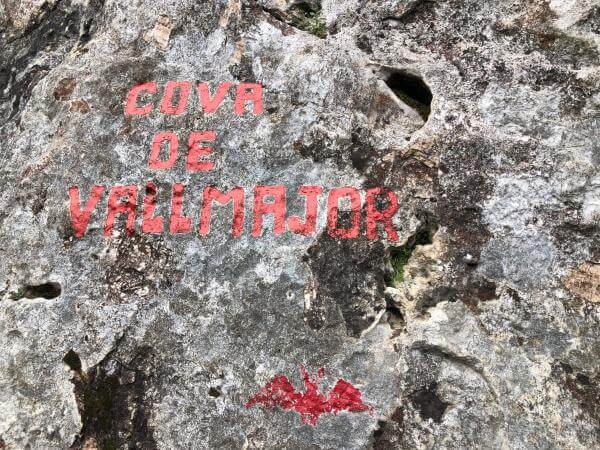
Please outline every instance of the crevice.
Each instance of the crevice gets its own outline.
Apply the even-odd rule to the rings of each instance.
[[[387,321],[391,328],[395,330],[399,330],[405,328],[406,322],[404,316],[400,308],[395,304],[390,299],[386,298],[386,307]]]
[[[477,358],[470,356],[458,355],[438,346],[426,344],[422,342],[418,342],[413,345],[413,349],[417,350],[425,354],[429,354],[438,358],[447,360],[453,363],[469,369],[477,374],[485,383],[489,391],[496,403],[499,403],[498,396],[487,376],[485,375],[483,367]]]
[[[325,23],[322,16],[320,6],[310,4],[309,2],[301,2],[293,5],[289,10],[284,12],[273,8],[261,7],[263,11],[276,20],[294,28],[311,34],[323,39],[327,36],[327,31]]]
[[[42,298],[50,300],[51,299],[58,298],[62,292],[62,288],[59,282],[48,282],[40,285],[28,285],[11,294],[9,298],[14,301],[18,301],[22,299],[29,299]]]
[[[408,70],[393,70],[388,73],[384,80],[385,82],[398,98],[401,101],[419,113],[424,122],[427,122],[431,111],[431,105],[433,98],[432,92],[421,76]]]
[[[426,420],[431,419],[437,423],[441,423],[444,414],[447,408],[450,404],[442,400],[439,396],[437,392],[438,385],[437,382],[433,382],[425,387],[412,392],[409,398],[412,404],[417,408],[422,419]]]
[[[86,10],[80,6],[72,5],[68,0],[60,0],[50,6],[46,2],[31,20],[26,29],[6,38],[0,45],[0,58],[3,62],[0,72],[0,103],[6,105],[0,108],[0,125],[14,119],[18,120],[36,85],[55,67],[62,63],[70,48],[88,42],[95,31],[95,24],[99,11],[103,8],[104,0],[92,0]],[[40,63],[31,64],[35,61]]]
[[[69,369],[81,375],[82,367],[82,363],[80,358],[78,354],[73,350],[69,350],[63,358],[63,362],[69,367]]]
[[[416,343],[413,347],[414,349],[440,358],[449,360],[460,365],[465,366],[474,371],[481,374],[483,370],[479,362],[475,357],[458,355],[451,352],[438,346],[429,345],[424,343]]]
[[[76,369],[82,365],[77,353],[69,351],[63,360],[74,372],[72,380],[76,400],[83,427],[70,449],[75,450],[93,448],[112,449],[123,448],[136,449],[141,448],[151,450],[158,449],[150,423],[151,403],[147,395],[153,364],[153,353],[150,347],[144,346],[135,350],[133,356],[127,363],[115,356],[123,337],[121,337],[114,348],[101,362],[84,372]]]
[[[389,260],[392,270],[386,280],[387,285],[393,287],[398,286],[404,282],[405,276],[405,267],[408,263],[413,253],[417,246],[428,245],[432,244],[433,235],[437,232],[437,225],[434,223],[426,223],[418,228],[416,232],[408,238],[404,245],[391,247],[389,251]]]
[[[423,14],[423,11],[434,5],[434,1],[428,0],[420,0],[422,1],[408,2],[402,11],[398,14],[383,17],[381,20],[384,22],[393,22],[404,23],[408,21],[413,15],[419,14]]]
[[[404,433],[404,410],[402,406],[398,406],[389,417],[386,418],[377,422],[377,427],[373,433],[373,450],[387,450],[393,448],[402,448],[401,443]]]

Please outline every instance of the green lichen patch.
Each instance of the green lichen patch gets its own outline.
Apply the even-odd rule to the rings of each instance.
[[[428,229],[421,229],[414,235],[402,246],[393,248],[390,253],[390,260],[392,268],[392,275],[390,276],[389,283],[392,286],[399,286],[405,280],[405,268],[416,247],[420,245],[428,245],[432,243],[432,232]]]
[[[326,24],[321,14],[321,10],[315,10],[301,9],[295,14],[290,22],[290,25],[323,39],[327,36]]]
[[[319,4],[300,3],[291,6],[289,9],[283,10],[276,8],[263,8],[263,10],[277,20],[285,23],[290,26],[314,35],[320,38],[324,39],[327,35],[326,23],[322,15],[322,10]]]
[[[21,300],[21,299],[25,298],[26,294],[26,290],[22,288],[18,290],[9,294],[9,299],[15,301]]]

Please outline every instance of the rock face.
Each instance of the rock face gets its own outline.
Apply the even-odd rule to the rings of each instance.
[[[598,0],[385,0],[211,0],[139,0],[1,0],[0,17],[0,449],[224,448],[241,449],[546,448],[584,449],[600,447],[600,11]],[[319,217],[319,232],[308,237],[293,234],[231,237],[230,216],[216,216],[208,236],[134,233],[102,236],[102,214],[94,214],[84,238],[74,237],[69,212],[69,187],[78,186],[86,197],[94,185],[140,185],[154,179],[161,197],[174,182],[194,188],[282,184],[294,193],[302,185],[393,188],[401,204],[395,220],[400,240],[335,239],[323,231],[326,217]],[[179,116],[125,117],[124,102],[133,84],[171,80],[253,82],[264,85],[265,114],[235,116],[227,106],[210,115],[193,110]],[[321,389],[328,393],[339,377],[355,385],[372,411],[323,414],[315,427],[303,423],[295,411],[244,406],[261,387],[282,373],[300,390],[300,364],[312,372],[324,367]],[[146,168],[151,137],[159,130],[189,131],[215,129],[214,171],[196,175],[181,169],[157,173]],[[288,213],[301,214],[302,198],[290,194]],[[167,199],[157,203],[157,214],[169,215]],[[197,217],[200,205],[188,203],[188,216]]]

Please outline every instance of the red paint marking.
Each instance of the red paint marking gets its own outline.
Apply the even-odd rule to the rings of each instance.
[[[170,227],[169,229],[171,234],[182,234],[189,233],[191,229],[191,219],[182,215],[183,208],[183,198],[185,187],[182,183],[177,183],[173,185],[171,205]]]
[[[367,238],[372,240],[380,238],[376,223],[381,222],[385,229],[387,236],[387,240],[395,243],[398,239],[398,234],[393,225],[393,218],[399,208],[398,199],[395,193],[390,190],[379,187],[367,190],[366,199],[366,232]],[[388,205],[384,210],[379,210],[377,204],[377,198],[384,194],[387,196]]]
[[[283,186],[266,186],[258,185],[249,193],[242,187],[235,187],[223,192],[213,186],[206,187],[202,194],[198,232],[203,237],[210,232],[211,216],[217,205],[233,204],[232,236],[239,237],[245,230],[245,210],[253,205],[252,216],[249,221],[251,236],[261,237],[265,232],[265,217],[269,217],[273,227],[275,237],[287,232],[312,237],[317,231],[317,220],[320,210],[319,198],[325,194],[322,186],[299,186],[298,197],[304,196],[304,214],[287,216],[287,188]],[[178,183],[172,185],[170,224],[166,226],[167,216],[155,216],[157,205],[157,185],[148,181],[142,203],[137,204],[137,185],[109,187],[94,186],[88,200],[84,203],[78,186],[69,188],[71,218],[76,237],[85,236],[91,218],[106,189],[110,189],[104,232],[110,234],[116,216],[127,213],[127,230],[129,235],[135,231],[137,217],[141,217],[141,232],[151,234],[167,233],[174,234],[190,233],[192,228],[192,199],[187,197],[195,195],[194,188]],[[330,236],[341,239],[357,238],[360,234],[363,215],[366,223],[364,235],[369,239],[380,239],[380,232],[385,234],[389,242],[398,240],[398,234],[394,227],[393,218],[399,208],[397,195],[385,188],[375,188],[367,190],[365,207],[361,209],[361,191],[355,188],[344,187],[330,189],[327,201],[327,231]],[[149,162],[149,169],[167,169],[173,165],[177,157],[178,138],[173,134],[160,133],[164,136],[157,136]],[[196,148],[199,142],[196,136],[189,139],[192,143],[192,160],[196,160],[199,154],[208,152],[208,148]],[[348,223],[341,224],[340,201],[351,204]],[[169,160],[160,160],[159,155],[163,137],[169,142]],[[198,164],[208,163],[198,158]],[[190,191],[184,200],[184,191]],[[187,217],[183,211],[188,211]]]
[[[298,191],[299,194],[306,197],[305,218],[304,224],[298,216],[292,216],[288,218],[288,229],[294,233],[309,236],[316,232],[318,208],[318,198],[323,192],[323,187],[319,186],[301,186]]]
[[[83,210],[81,209],[79,187],[74,186],[69,189],[71,218],[72,224],[76,237],[83,237],[87,230],[91,215],[102,196],[105,190],[104,186],[94,186],[89,199],[86,203]]]
[[[128,236],[132,236],[135,231],[137,197],[138,193],[137,186],[133,185],[125,186],[113,186],[110,191],[108,202],[108,207],[104,227],[104,236],[110,236],[117,216],[124,214],[126,215],[126,231]]]
[[[232,84],[227,82],[220,83],[214,96],[211,98],[210,90],[207,83],[199,83],[197,87],[200,103],[202,109],[205,114],[211,114],[215,112],[223,101],[231,88]]]
[[[236,90],[236,96],[234,106],[235,115],[241,116],[245,114],[246,102],[252,102],[252,111],[253,115],[259,115],[263,114],[263,88],[261,84],[255,83],[241,83]]]
[[[198,172],[209,171],[214,168],[214,162],[202,159],[202,158],[210,155],[213,150],[211,147],[203,147],[200,143],[207,141],[215,141],[216,137],[216,133],[213,131],[209,131],[199,132],[195,131],[190,134],[189,141],[189,147],[187,162],[187,170],[190,172]]]
[[[151,150],[148,167],[153,170],[171,170],[176,161],[178,153],[179,141],[178,136],[172,132],[164,131],[166,132],[160,132],[154,137]],[[164,142],[168,142],[168,146],[169,158],[166,160],[160,160],[159,157],[161,152],[161,148]]]
[[[286,186],[256,186],[254,189],[254,219],[252,233],[254,237],[262,236],[263,230],[263,216],[270,214],[274,215],[274,234],[277,236],[285,232],[286,200]],[[273,202],[265,202],[265,197],[273,197]]]
[[[153,215],[156,208],[156,198],[157,194],[156,185],[149,181],[146,186],[146,193],[143,202],[143,210],[142,231],[143,233],[154,234],[162,233],[164,230],[164,221],[163,217]]]
[[[320,390],[318,384],[324,373],[324,368],[319,369],[316,375],[310,375],[302,365],[301,370],[305,392],[301,393],[296,391],[294,387],[286,377],[282,375],[277,376],[261,389],[245,403],[246,409],[258,404],[268,408],[280,407],[285,410],[293,410],[299,413],[303,423],[315,426],[320,416],[326,413],[332,413],[336,415],[341,411],[359,412],[364,411],[372,412],[372,408],[361,401],[361,392],[350,383],[342,379],[338,379],[333,389],[327,397]]]
[[[233,204],[233,217],[232,236],[237,237],[241,235],[243,231],[244,221],[244,192],[243,188],[237,187],[226,193],[222,192],[213,186],[205,187],[200,217],[199,235],[207,235],[210,230],[211,213],[213,202],[217,202],[222,205],[232,201]]]
[[[332,238],[347,239],[352,239],[358,237],[360,233],[361,217],[361,195],[357,188],[349,187],[343,187],[341,188],[335,188],[330,191],[328,199],[328,213],[327,217],[328,229],[328,233]],[[350,228],[346,229],[338,227],[339,209],[339,200],[345,197],[349,197],[351,204],[351,224]]]
[[[214,114],[222,104],[234,85],[229,82],[220,82],[213,96],[207,83],[198,83],[196,87],[199,104],[190,106],[192,95],[193,84],[189,81],[168,81],[162,91],[162,99],[157,106],[159,87],[156,82],[147,82],[133,86],[129,92],[125,104],[125,115],[132,116],[138,115],[142,116],[157,111],[166,115],[180,115],[189,110],[200,109],[206,114]],[[249,112],[253,115],[260,115],[264,113],[263,96],[263,86],[259,83],[241,83],[235,87],[233,110],[236,115],[241,116]],[[148,102],[140,105],[144,100]]]
[[[157,91],[157,84],[154,82],[149,82],[147,83],[139,84],[133,87],[130,91],[126,102],[125,113],[127,115],[145,115],[150,113],[154,107],[154,103],[148,103],[141,107],[137,105],[138,98],[141,92],[146,92],[149,94],[155,94]]]
[[[166,85],[164,95],[161,104],[161,112],[168,115],[180,115],[186,110],[192,86],[192,83],[188,81],[183,81],[179,82],[175,81],[169,81]],[[176,105],[173,104],[174,97],[176,92],[179,92],[178,100]]]

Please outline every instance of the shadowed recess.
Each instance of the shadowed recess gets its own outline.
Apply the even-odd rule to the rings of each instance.
[[[59,297],[61,295],[62,289],[60,284],[56,282],[48,282],[43,284],[37,285],[28,285],[20,289],[16,292],[12,294],[10,298],[15,301],[23,299],[33,299],[37,298],[52,299]]]
[[[81,419],[82,427],[70,449],[75,450],[100,449],[104,450],[123,449],[136,449],[153,450],[157,449],[150,420],[152,404],[146,395],[152,372],[152,351],[150,347],[143,347],[135,350],[134,357],[128,361],[122,361],[111,353],[101,362],[85,371],[81,370],[82,365],[79,357],[74,351],[69,351],[62,360],[75,372],[71,381],[74,385],[75,398]]]
[[[417,246],[420,246],[432,244],[432,238],[437,230],[437,226],[435,225],[421,227],[414,235],[410,237],[404,245],[390,248],[390,260],[392,268],[392,272],[387,281],[389,286],[398,286],[404,281],[405,275],[405,268],[414,251]]]
[[[417,111],[426,123],[431,111],[431,104],[433,97],[430,89],[421,77],[407,71],[398,70],[390,73],[385,80],[386,83],[394,93],[401,101]]]
[[[78,354],[72,350],[69,350],[63,358],[63,362],[72,370],[79,373],[82,369],[82,365],[81,360]]]
[[[418,409],[421,416],[424,420],[431,419],[436,423],[440,423],[445,412],[449,404],[443,401],[439,396],[437,392],[437,383],[433,382],[428,386],[418,390],[413,393],[410,398],[414,406]]]

